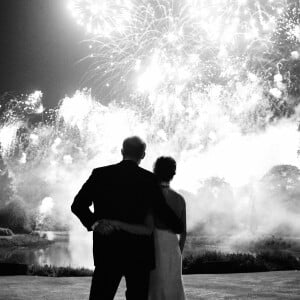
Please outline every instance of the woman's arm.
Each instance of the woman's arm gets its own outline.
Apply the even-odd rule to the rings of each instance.
[[[109,220],[110,224],[114,226],[117,230],[122,230],[133,234],[142,235],[151,235],[153,231],[154,227],[154,223],[152,214],[148,214],[146,217],[145,222],[144,224],[132,224],[120,221],[114,220]]]
[[[184,200],[184,205],[181,216],[181,219],[184,226],[183,231],[184,232],[180,233],[179,242],[179,246],[182,254],[182,252],[183,252],[186,239],[187,234],[186,223],[186,207],[185,202]]]
[[[183,233],[181,233],[180,235],[179,242],[179,246],[182,254],[183,252],[186,239],[186,232]]]

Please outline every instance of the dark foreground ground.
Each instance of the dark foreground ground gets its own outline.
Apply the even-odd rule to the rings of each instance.
[[[283,272],[249,273],[241,274],[212,275],[208,274],[198,275],[188,275],[184,276],[184,281],[187,298],[187,300],[206,299],[285,299],[300,299],[300,271],[285,271]],[[81,300],[88,299],[88,296],[91,277],[77,277],[59,278],[45,277],[23,276],[4,276],[0,278],[0,300]],[[117,294],[116,300],[124,299],[124,291],[125,283],[122,282]]]

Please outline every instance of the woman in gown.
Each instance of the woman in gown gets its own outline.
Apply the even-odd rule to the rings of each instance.
[[[164,195],[168,204],[173,210],[182,220],[185,225],[185,229],[179,236],[173,232],[165,225],[164,220],[159,219],[154,215],[149,215],[145,222],[145,226],[130,224],[113,220],[108,220],[115,228],[137,234],[153,234],[155,247],[155,269],[151,271],[149,287],[149,300],[185,300],[185,296],[182,278],[182,254],[186,238],[186,207],[184,198],[170,187],[170,182],[173,178],[176,172],[176,163],[174,159],[170,157],[161,157],[156,160],[154,167],[154,173],[156,174]]]
[[[155,226],[154,230],[155,254],[156,268],[150,273],[149,300],[184,300],[185,296],[182,278],[182,252],[184,247],[186,236],[186,208],[184,198],[170,187],[170,182],[173,178],[176,172],[176,163],[174,159],[170,157],[159,157],[155,163],[154,167],[154,171],[160,183],[164,195],[168,204],[173,210],[183,221],[185,225],[185,229],[179,236],[179,240],[177,234],[168,229],[163,220],[160,220],[154,217],[154,222]]]

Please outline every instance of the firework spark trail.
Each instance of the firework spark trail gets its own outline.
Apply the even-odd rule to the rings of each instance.
[[[111,1],[97,0],[72,0],[70,5],[74,16],[80,24],[86,25],[86,29],[90,34],[88,40],[91,51],[89,58],[91,62],[90,68],[86,75],[85,79],[93,83],[95,90],[103,91],[107,90],[120,97],[117,92],[126,90],[151,93],[165,88],[170,84],[178,84],[177,74],[182,72],[189,75],[184,79],[190,83],[196,80],[200,76],[198,65],[206,59],[203,54],[206,50],[212,52],[216,60],[220,60],[228,66],[232,63],[229,55],[241,56],[250,51],[253,45],[267,43],[270,34],[274,29],[276,19],[282,12],[285,4],[285,0],[253,1],[213,0],[207,1],[183,0],[119,1],[113,5]],[[139,82],[153,80],[158,74],[161,80],[146,89],[146,82],[140,86]],[[106,9],[100,10],[103,5]]]

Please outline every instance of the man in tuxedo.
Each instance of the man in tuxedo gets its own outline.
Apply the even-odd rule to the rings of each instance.
[[[154,246],[153,235],[140,235],[114,229],[111,225],[103,220],[115,220],[131,224],[144,225],[146,221],[146,217],[151,213],[162,219],[176,232],[181,232],[184,226],[166,202],[153,173],[139,167],[140,163],[145,156],[146,144],[138,137],[130,137],[124,140],[122,150],[123,160],[119,163],[94,169],[91,175],[76,196],[71,207],[73,213],[77,216],[88,231],[93,231],[93,250],[95,270],[93,276],[90,294],[90,300],[98,299],[105,300],[113,299],[123,275],[126,281],[126,300],[146,300],[148,296],[148,290],[150,270],[155,267]],[[94,208],[94,213],[88,208],[93,204]]]

